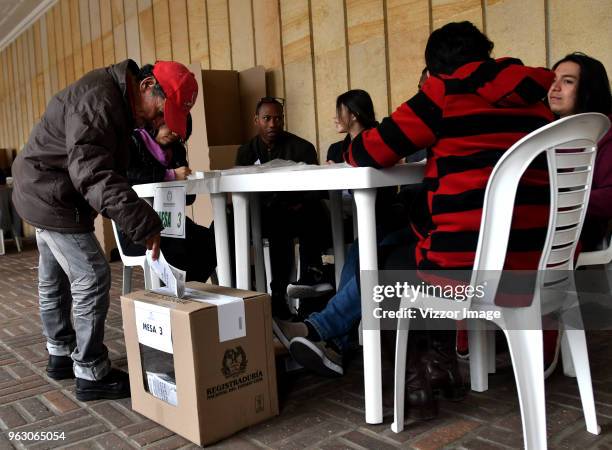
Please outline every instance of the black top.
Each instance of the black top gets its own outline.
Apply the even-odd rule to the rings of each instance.
[[[278,159],[289,160],[297,162],[303,162],[307,164],[318,164],[318,160],[317,153],[314,147],[310,142],[291,133],[284,131],[278,138],[273,147],[269,149],[258,135],[253,138],[247,143],[240,147],[237,154],[236,161],[236,166],[248,166],[253,165],[258,161],[262,164],[274,159]]]
[[[336,142],[330,145],[327,154],[326,161],[330,160],[336,163],[340,163],[344,162],[343,155],[343,150],[348,147],[351,141],[350,134],[347,133],[344,140]]]

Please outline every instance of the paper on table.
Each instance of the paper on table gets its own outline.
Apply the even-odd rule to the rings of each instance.
[[[184,294],[186,273],[185,272],[170,265],[165,259],[161,250],[157,261],[153,261],[151,250],[147,250],[146,255],[147,261],[150,267],[160,280],[165,284],[165,288],[161,288],[157,291],[164,293],[169,293],[175,297],[182,298]]]

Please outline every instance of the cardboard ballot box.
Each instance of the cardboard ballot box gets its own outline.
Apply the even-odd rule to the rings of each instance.
[[[209,444],[278,414],[278,407],[270,299],[267,294],[195,283],[187,283],[185,298],[181,299],[147,291],[137,291],[121,297],[133,410],[199,445]]]

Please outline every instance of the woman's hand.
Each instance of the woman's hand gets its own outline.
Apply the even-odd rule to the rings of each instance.
[[[174,168],[175,178],[177,180],[185,180],[187,177],[192,172],[190,168],[186,166],[182,166],[175,169]]]

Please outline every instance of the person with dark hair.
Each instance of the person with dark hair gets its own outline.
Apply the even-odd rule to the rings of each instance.
[[[186,136],[184,140],[164,125],[154,132],[140,128],[133,131],[131,138],[130,153],[130,159],[126,173],[127,177],[131,185],[166,181],[185,180],[191,171],[188,165],[186,150],[184,144],[190,137],[192,130],[192,121],[190,113],[187,118]],[[185,217],[185,239],[162,236],[160,246],[166,260],[172,265],[186,272],[186,281],[206,282],[216,267],[216,252],[213,232],[208,228],[195,223],[188,217]],[[129,256],[138,256],[145,254],[145,248],[131,241],[121,230],[119,236],[124,253]],[[195,200],[195,196],[189,195],[186,200],[186,205],[192,204]]]
[[[346,133],[345,141],[341,141],[331,144],[327,153],[326,161],[337,163],[343,162],[342,153],[342,143],[347,143],[365,129],[370,128],[377,125],[372,99],[366,91],[359,89],[354,89],[346,92],[338,96],[336,102],[336,114],[334,118],[334,125],[338,133]]]
[[[269,239],[272,277],[270,284],[272,295],[272,309],[274,317],[283,319],[291,316],[286,297],[292,264],[293,246],[293,239],[298,237],[300,254],[300,269],[299,280],[294,284],[307,288],[308,292],[316,292],[319,296],[333,291],[333,286],[326,280],[321,255],[331,245],[331,228],[328,215],[321,201],[322,197],[318,192],[279,192],[260,194],[262,213],[262,234]],[[247,143],[239,148],[236,160],[236,166],[245,166],[262,164],[278,159],[310,164],[318,164],[317,152],[311,143],[289,132],[284,130],[284,110],[282,100],[272,97],[264,97],[256,104],[254,122],[259,133]],[[297,298],[304,296],[300,290],[293,290],[290,295]]]
[[[429,74],[420,91],[374,128],[365,130],[353,139],[344,154],[344,159],[352,165],[380,168],[392,166],[399,160],[424,148],[429,149],[424,180],[428,220],[421,223],[425,228],[412,227],[417,236],[414,244],[379,248],[379,268],[414,274],[416,270],[457,269],[472,270],[481,220],[485,188],[493,168],[501,156],[520,138],[553,120],[552,114],[542,100],[553,81],[553,73],[545,69],[526,67],[519,60],[510,58],[491,59],[490,55],[493,45],[471,22],[450,23],[431,33],[424,56]],[[359,273],[355,273],[317,316],[285,327],[292,355],[302,365],[322,374],[337,375],[342,373],[342,356],[333,344],[361,319],[361,304],[358,279]],[[506,263],[506,269],[533,269],[537,267],[548,223],[548,175],[545,166],[537,162],[523,177],[514,209],[514,217]],[[434,417],[438,411],[432,384],[444,393],[456,398],[462,397],[454,355],[455,330],[438,334],[437,363],[429,366],[423,359],[427,348],[420,339],[410,339],[406,383],[406,403],[409,417],[423,419]],[[429,372],[429,367],[438,367],[435,373]]]
[[[14,181],[13,202],[20,216],[36,228],[36,237],[39,253],[39,297],[41,318],[49,356],[46,372],[53,379],[76,378],[76,398],[81,401],[121,398],[130,395],[128,374],[111,367],[107,348],[103,342],[106,315],[109,307],[110,269],[94,233],[94,219],[98,213],[115,221],[132,241],[145,245],[158,258],[162,223],[156,212],[132,190],[128,180],[120,174],[126,169],[129,156],[128,142],[133,129],[137,127],[156,129],[165,123],[173,132],[184,138],[187,116],[197,96],[198,88],[194,75],[182,64],[170,61],[159,61],[154,65],[140,69],[134,61],[128,59],[117,64],[91,71],[53,96],[48,104],[40,122],[36,124],[25,147],[18,155],[13,165]]]
[[[612,121],[612,96],[608,76],[605,68],[601,62],[583,53],[576,52],[568,55],[553,65],[555,79],[548,93],[548,100],[551,111],[561,118],[580,113],[591,112],[597,112],[608,115]],[[596,248],[609,230],[610,221],[612,217],[612,209],[610,205],[612,201],[612,129],[599,141],[588,207],[581,237],[582,249],[588,251]]]

